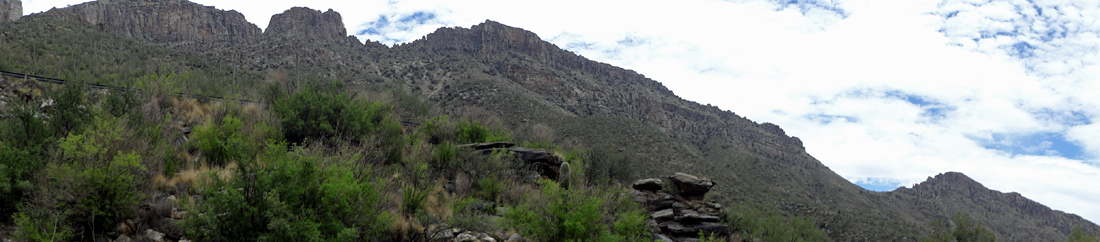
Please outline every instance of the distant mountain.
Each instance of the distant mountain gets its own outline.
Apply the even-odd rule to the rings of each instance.
[[[660,83],[635,72],[585,58],[546,42],[531,32],[490,21],[467,28],[441,28],[417,41],[392,47],[369,41],[364,44],[347,34],[339,12],[294,8],[273,17],[266,32],[245,21],[241,14],[180,0],[116,0],[86,3],[30,16],[10,24],[27,25],[69,21],[149,44],[202,56],[208,63],[273,78],[339,80],[358,88],[376,90],[404,90],[432,104],[439,112],[455,115],[483,114],[498,117],[503,124],[517,130],[526,130],[541,124],[552,128],[557,142],[621,153],[638,161],[640,174],[668,174],[676,170],[712,178],[718,185],[710,198],[725,204],[809,217],[838,241],[914,241],[933,232],[930,223],[946,219],[956,212],[967,212],[996,233],[1004,241],[1063,241],[1075,225],[1095,234],[1100,227],[1080,217],[1054,210],[1014,193],[1002,193],[988,189],[960,173],[943,173],[918,185],[889,192],[872,192],[851,184],[806,152],[799,138],[788,136],[777,124],[758,123],[728,111],[682,99]]]

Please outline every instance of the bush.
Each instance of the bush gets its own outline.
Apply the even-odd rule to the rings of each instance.
[[[486,127],[474,121],[468,120],[461,120],[455,126],[455,134],[458,143],[473,143],[490,142],[507,141],[511,139],[510,135],[506,132],[502,131],[493,131]]]
[[[477,186],[479,190],[479,194],[482,198],[486,200],[495,202],[499,202],[499,198],[504,190],[504,186],[503,182],[498,179],[496,175],[490,175],[490,176],[477,180]]]
[[[816,226],[811,220],[799,217],[793,217],[785,218],[777,213],[772,213],[762,214],[759,210],[745,207],[730,208],[729,221],[731,227],[735,230],[741,231],[741,236],[749,240],[758,239],[765,241],[831,241],[827,234]]]
[[[605,204],[604,197],[608,194],[586,194],[586,190],[569,190],[563,189],[555,182],[548,180],[542,180],[538,182],[543,186],[542,192],[523,203],[505,210],[505,221],[521,233],[539,241],[635,241],[648,239],[648,229],[644,224],[645,216],[638,205],[628,206],[617,212],[612,208],[631,203],[622,203],[625,199],[615,199],[616,203]],[[605,217],[613,217],[614,221],[605,221]],[[606,224],[612,224],[611,229]]]
[[[251,161],[240,161],[235,175],[225,180],[211,173],[214,183],[203,192],[206,199],[203,203],[188,205],[189,215],[182,224],[192,238],[201,241],[243,241],[248,240],[271,241],[358,241],[377,237],[389,222],[387,215],[379,212],[380,196],[377,191],[377,183],[358,173],[352,161],[312,155],[301,149],[288,153],[282,144],[269,143],[261,159],[263,166]]]
[[[336,142],[347,141],[360,143],[367,140],[372,136],[378,138],[378,143],[384,150],[390,162],[400,162],[405,143],[400,124],[392,115],[392,106],[376,102],[369,102],[352,99],[349,95],[340,91],[338,83],[326,86],[320,85],[312,85],[289,96],[280,98],[275,101],[273,109],[280,118],[285,139],[294,144],[301,144],[307,140]]]
[[[206,158],[209,165],[216,166],[223,166],[231,161],[245,158],[250,156],[249,151],[254,151],[256,148],[248,147],[250,143],[246,141],[247,138],[242,131],[243,125],[240,119],[230,116],[226,116],[219,122],[215,122],[196,128],[195,135],[196,145],[203,153]]]
[[[941,242],[960,241],[977,242],[996,241],[996,237],[994,233],[986,228],[980,223],[972,219],[968,213],[964,212],[958,212],[951,217],[951,222],[955,227],[949,230],[943,222],[935,222],[932,224],[936,229],[933,235],[929,237],[920,239],[921,242]]]

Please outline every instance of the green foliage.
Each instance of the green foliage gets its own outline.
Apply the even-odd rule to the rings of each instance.
[[[399,122],[392,116],[392,106],[377,102],[362,101],[354,99],[346,93],[342,92],[338,83],[329,85],[311,85],[286,97],[279,98],[275,101],[273,109],[280,118],[286,140],[295,144],[300,144],[308,140],[319,141],[343,141],[362,142],[375,136],[390,162],[400,162],[405,144],[402,129]]]
[[[480,197],[486,200],[495,202],[499,202],[499,197],[504,191],[504,186],[503,182],[498,179],[495,175],[490,175],[490,176],[482,178],[477,181],[478,193]]]
[[[139,101],[138,96],[133,92],[125,91],[111,90],[103,101],[103,110],[116,117],[121,117],[124,115],[128,114],[138,105]]]
[[[14,147],[7,142],[0,141],[0,216],[5,216],[14,212],[17,203],[23,197],[25,192],[30,190],[32,186],[30,176],[41,167],[41,159],[33,156],[31,152],[20,148]]]
[[[637,167],[633,162],[635,158],[621,152],[615,151],[610,151],[602,147],[597,147],[584,152],[584,158],[587,162],[588,166],[585,172],[585,180],[595,184],[605,184],[614,182],[627,183],[636,177]]]
[[[435,146],[432,150],[431,162],[434,168],[451,168],[457,156],[456,152],[457,148],[453,145],[449,144],[440,144]]]
[[[141,162],[140,156],[135,153],[120,153],[105,166],[98,166],[84,167],[82,171],[77,174],[83,184],[82,188],[87,193],[76,204],[77,209],[83,216],[76,216],[72,219],[79,225],[90,228],[98,232],[111,231],[117,223],[133,216],[132,210],[144,199],[144,195],[137,191],[137,187],[140,183],[141,173],[145,169]]]
[[[536,196],[521,204],[506,209],[505,221],[523,234],[528,235],[538,241],[634,241],[648,237],[648,230],[644,224],[645,217],[639,208],[615,212],[610,206],[606,206],[603,196],[596,194],[587,194],[585,190],[571,190],[563,189],[555,182],[548,180],[543,180],[539,182],[543,187],[542,192]],[[613,217],[615,221],[605,221],[604,217]],[[612,225],[609,229],[608,224]]]
[[[354,241],[360,238],[376,238],[388,224],[388,217],[379,210],[381,198],[377,191],[378,183],[359,173],[352,161],[310,154],[302,148],[288,153],[282,144],[270,143],[261,157],[262,165],[249,161],[240,162],[235,176],[226,179],[210,174],[214,182],[203,194],[208,199],[201,204],[187,206],[193,215],[188,217],[182,224],[194,239],[204,241],[240,241],[257,239],[261,241]]]
[[[66,241],[73,237],[73,233],[67,226],[61,218],[51,217],[31,217],[24,213],[17,213],[13,216],[15,224],[18,228],[15,232],[15,241],[41,242]]]
[[[420,126],[420,132],[428,139],[426,139],[430,144],[437,145],[441,145],[445,142],[455,140],[454,125],[450,120],[448,116],[438,116],[427,120]]]
[[[954,226],[949,231],[940,223],[933,223],[932,226],[937,228],[932,236],[919,240],[922,242],[989,242],[996,241],[996,237],[994,233],[986,228],[980,223],[972,219],[968,213],[964,212],[958,212],[951,217],[951,221]]]
[[[762,214],[759,210],[746,207],[737,207],[731,209],[728,217],[730,225],[734,230],[741,231],[741,237],[748,239],[758,239],[766,241],[831,241],[827,234],[816,226],[811,220],[800,217],[793,217],[785,218],[777,213],[772,213]]]
[[[46,109],[46,112],[49,116],[52,129],[60,133],[79,132],[81,128],[93,119],[93,114],[85,98],[85,85],[82,83],[71,83],[56,90],[50,95],[54,101],[53,106]]]
[[[490,142],[507,141],[511,139],[511,135],[503,131],[494,131],[474,121],[468,120],[460,120],[455,126],[455,135],[458,143],[471,143]]]
[[[214,122],[200,127],[196,129],[195,134],[197,145],[207,159],[208,164],[215,166],[223,166],[231,161],[247,158],[255,153],[256,148],[251,146],[242,130],[243,124],[240,119],[230,116],[226,116],[219,122]]]
[[[402,211],[409,215],[413,215],[420,211],[424,209],[424,202],[428,195],[427,191],[417,188],[413,186],[407,186],[402,189]]]
[[[1096,237],[1088,235],[1080,226],[1075,226],[1072,230],[1068,237],[1068,242],[1100,242],[1100,237]]]

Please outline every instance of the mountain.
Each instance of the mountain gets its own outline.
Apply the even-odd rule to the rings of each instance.
[[[262,32],[239,13],[179,0],[115,0],[86,3],[29,16],[9,24],[14,28],[44,24],[74,24],[183,55],[187,66],[244,73],[231,80],[211,80],[212,84],[261,86],[264,81],[338,80],[360,90],[398,90],[428,102],[437,113],[496,121],[514,130],[532,130],[543,126],[551,128],[555,142],[609,151],[632,159],[638,174],[670,174],[675,170],[708,177],[718,184],[708,198],[729,206],[807,217],[838,241],[913,241],[934,231],[930,223],[945,220],[957,212],[968,212],[1006,241],[1042,241],[1065,240],[1071,229],[1078,226],[1091,233],[1100,232],[1099,226],[1078,216],[1051,209],[1014,193],[994,192],[960,173],[943,173],[915,186],[888,192],[871,192],[848,182],[806,152],[800,139],[788,135],[777,125],[752,121],[729,111],[683,99],[660,83],[636,72],[587,59],[545,41],[532,32],[490,21],[467,28],[442,28],[411,43],[390,47],[371,41],[364,43],[347,34],[339,12],[294,8],[272,17],[267,30]],[[4,43],[13,43],[26,36],[6,34]],[[91,76],[103,76],[94,69],[80,70]],[[213,95],[224,93],[196,87]]]

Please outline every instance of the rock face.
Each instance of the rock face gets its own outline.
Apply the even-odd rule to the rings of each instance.
[[[268,38],[281,36],[295,38],[326,41],[336,43],[359,44],[358,40],[348,36],[340,14],[330,9],[325,12],[302,7],[294,7],[280,14],[273,15],[263,35]]]
[[[723,219],[721,205],[705,202],[704,195],[715,184],[708,179],[702,179],[692,175],[677,172],[669,177],[673,184],[682,189],[676,189],[676,194],[669,194],[663,191],[661,179],[644,179],[634,182],[632,186],[635,190],[630,191],[631,198],[636,202],[642,203],[649,212],[650,218],[648,222],[655,235],[654,240],[691,241],[697,238],[700,232],[709,235],[725,236],[731,233],[730,229]]]
[[[23,12],[22,9],[21,0],[0,0],[0,21],[15,21],[22,17]]]
[[[103,0],[69,7],[61,10],[73,14],[77,19],[107,31],[142,41],[157,43],[200,44],[233,44],[250,43],[259,40],[261,32],[257,26],[248,22],[241,13],[234,11],[223,11],[210,6],[205,6],[183,0]]]

